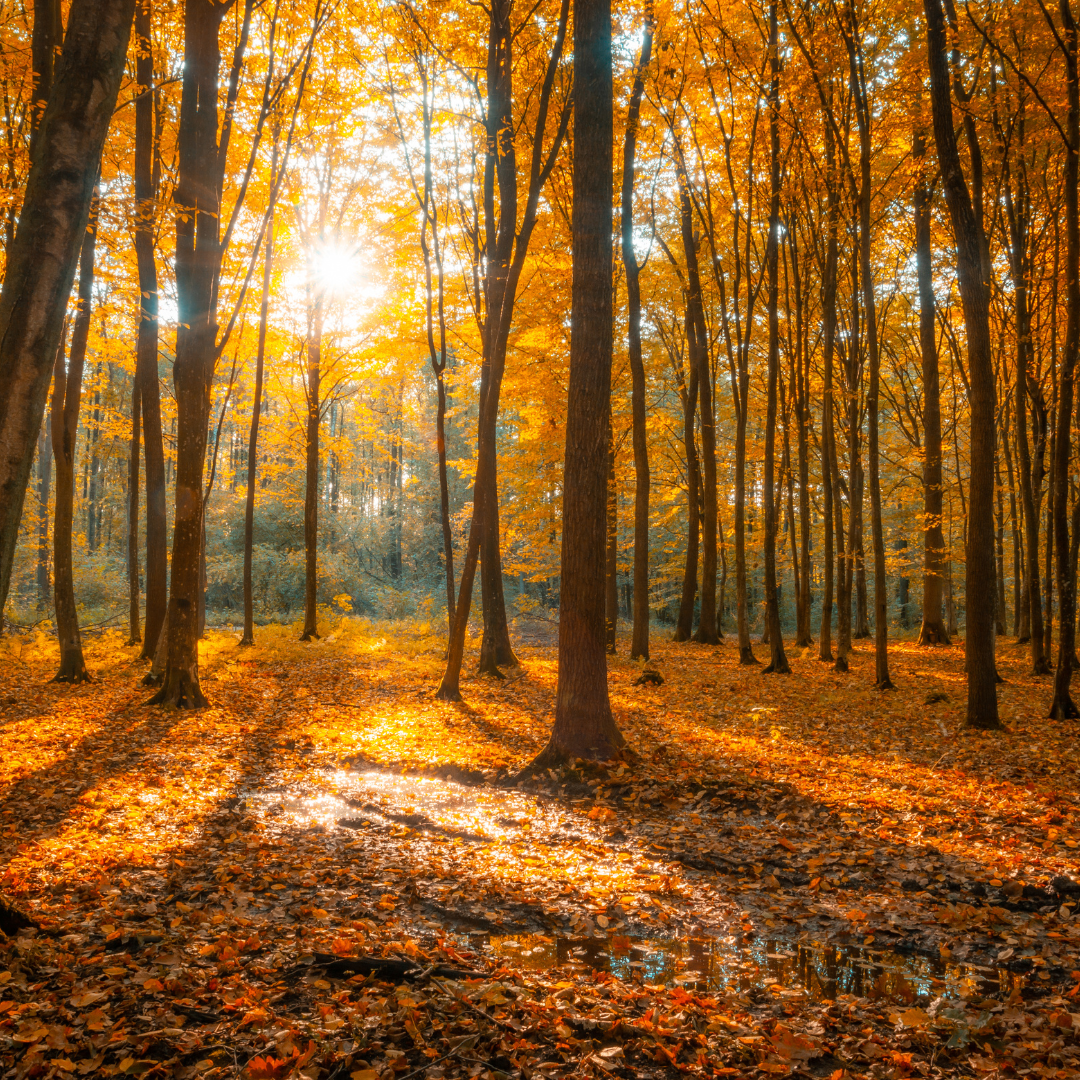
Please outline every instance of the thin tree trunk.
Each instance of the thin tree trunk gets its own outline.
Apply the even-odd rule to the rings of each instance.
[[[678,618],[673,638],[677,642],[688,641],[691,636],[697,589],[700,522],[700,478],[695,439],[695,418],[698,390],[698,368],[690,359],[685,388],[680,387],[683,409],[683,438],[687,480],[687,539],[683,578]],[[689,312],[687,313],[686,324],[688,340],[691,332]]]
[[[254,645],[253,614],[253,584],[252,577],[254,513],[258,455],[258,439],[263,393],[268,315],[272,280],[274,229],[274,206],[272,201],[268,209],[264,252],[262,286],[251,421],[249,432],[245,508],[243,585],[244,599],[244,625],[240,646]],[[277,177],[278,140],[275,133],[271,165],[271,177]],[[272,189],[272,200],[276,193],[276,184]]]
[[[824,375],[822,415],[821,462],[824,508],[824,575],[820,632],[819,660],[833,662],[832,646],[834,517],[839,524],[841,499],[837,484],[838,466],[835,439],[835,401],[834,362],[837,316],[836,300],[838,267],[839,198],[835,138],[831,125],[826,125],[827,242],[822,292]],[[836,566],[842,568],[843,528],[836,527],[835,540],[841,550]],[[841,599],[842,589],[839,574],[836,585],[837,597]]]
[[[622,254],[627,286],[628,354],[631,373],[632,434],[635,472],[633,601],[633,626],[630,659],[649,660],[649,517],[650,483],[646,421],[645,380],[640,331],[641,311],[640,272],[634,248],[634,178],[637,131],[646,72],[650,62],[654,28],[652,7],[647,5],[641,49],[633,83],[624,137],[621,203],[621,232]]]
[[[694,641],[714,645],[719,641],[716,635],[717,503],[715,424],[712,394],[712,382],[695,232],[688,180],[680,153],[677,159],[679,175],[681,236],[686,263],[686,328],[689,364],[696,371],[701,422],[701,458],[697,477],[701,508],[702,575],[700,616]],[[688,615],[692,623],[694,602],[691,594]],[[690,446],[693,445],[693,418],[691,414]],[[688,556],[686,572],[689,576],[690,560]],[[695,558],[694,584],[697,579]],[[687,594],[684,580],[684,603]]]
[[[301,642],[320,638],[317,629],[317,573],[319,458],[320,451],[319,442],[321,406],[321,350],[324,315],[324,294],[321,290],[315,295],[307,352],[307,363],[305,389],[307,406],[305,439],[306,471],[304,518],[305,554],[305,616]]]
[[[613,103],[610,0],[577,0],[574,19],[574,102],[572,238],[573,262],[570,362],[564,467],[558,681],[555,720],[550,741],[534,763],[542,767],[578,757],[600,760],[614,758],[626,743],[612,718],[607,685],[607,663],[604,645],[604,509],[612,346],[612,125]]]
[[[893,689],[888,660],[888,586],[886,573],[880,478],[879,425],[880,365],[876,302],[872,272],[870,231],[872,190],[871,181],[871,115],[861,43],[853,6],[850,10],[851,22],[844,32],[848,48],[852,92],[854,100],[860,147],[859,226],[861,277],[869,370],[867,406],[869,485],[874,576],[875,687],[880,690]]]
[[[771,76],[769,95],[770,164],[770,195],[769,224],[766,257],[768,280],[768,352],[767,407],[764,454],[764,577],[766,626],[768,630],[771,658],[764,673],[789,673],[790,669],[784,649],[780,622],[776,573],[776,538],[778,527],[775,488],[775,452],[779,367],[778,264],[780,220],[779,210],[780,198],[779,69],[777,10],[775,0],[769,5],[769,49]]]
[[[54,376],[53,419],[52,438],[57,477],[54,530],[54,566],[55,580],[54,599],[60,657],[59,670],[52,681],[78,683],[91,681],[84,661],[74,589],[72,549],[74,486],[74,464],[83,375],[91,314],[95,258],[97,203],[91,209],[80,260],[78,299],[72,334],[71,350],[65,373],[63,351],[58,351]]]
[[[140,658],[153,659],[167,607],[167,549],[166,484],[158,367],[158,290],[154,242],[155,200],[153,64],[151,48],[151,0],[137,0],[134,23],[136,54],[135,144],[133,172],[136,202],[134,237],[140,292],[136,355],[136,383],[141,399],[146,495],[146,585],[145,635]]]
[[[0,632],[24,501],[65,312],[81,250],[106,132],[113,114],[131,26],[134,0],[82,0],[70,13],[62,51],[43,116],[14,239],[8,249],[0,305],[0,491]]]
[[[39,610],[44,610],[50,604],[51,592],[49,566],[49,511],[52,464],[51,438],[52,418],[51,413],[38,440],[39,481],[38,486],[38,537],[36,574],[37,604]]]
[[[132,384],[132,396],[131,413],[132,427],[129,447],[128,478],[127,561],[129,597],[129,633],[128,646],[141,642],[140,575],[138,545],[139,525],[140,447],[141,407],[136,378]]]

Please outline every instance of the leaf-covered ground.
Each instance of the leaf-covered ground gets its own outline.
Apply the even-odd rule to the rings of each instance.
[[[212,632],[203,646],[203,680],[213,706],[197,715],[148,709],[134,652],[114,636],[94,637],[87,651],[97,682],[77,689],[50,684],[56,645],[42,635],[0,641],[0,891],[39,923],[0,941],[0,1076],[352,1077],[732,1076],[1074,1076],[1080,1054],[1080,933],[1076,727],[1043,720],[1050,680],[1029,678],[1023,649],[1001,645],[1003,734],[963,731],[963,652],[893,643],[894,694],[873,692],[870,648],[857,649],[851,673],[840,677],[809,654],[792,656],[793,675],[777,678],[738,665],[736,648],[654,643],[663,686],[634,686],[640,668],[619,655],[609,674],[613,708],[638,760],[614,769],[580,767],[517,784],[516,773],[547,742],[557,674],[551,634],[531,633],[506,681],[467,679],[459,707],[434,701],[442,643],[423,626],[350,623],[310,646],[285,629],[265,629],[255,650],[237,650],[234,633]]]

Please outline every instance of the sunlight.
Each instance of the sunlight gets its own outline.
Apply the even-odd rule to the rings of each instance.
[[[316,289],[327,295],[339,297],[346,295],[359,284],[364,276],[358,248],[342,237],[325,239],[313,249],[309,257],[309,270],[310,278]]]

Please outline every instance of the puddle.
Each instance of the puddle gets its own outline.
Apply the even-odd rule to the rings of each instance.
[[[516,966],[539,971],[606,969],[624,980],[650,984],[676,984],[701,992],[765,990],[775,996],[831,1000],[844,995],[906,1003],[924,1003],[939,997],[958,999],[1005,998],[1026,984],[1025,977],[1007,970],[827,941],[770,939],[749,946],[733,937],[654,939],[621,936],[579,938],[522,932],[517,935],[470,934],[460,940]],[[407,829],[430,832],[476,845],[528,841],[531,833],[548,846],[567,842],[605,845],[598,852],[610,853],[611,843],[602,827],[556,803],[521,792],[385,772],[342,770],[327,774],[320,787],[273,786],[240,793],[240,808],[261,817],[270,832],[294,829]]]
[[[716,939],[655,940],[614,935],[604,938],[574,938],[527,935],[506,936],[470,935],[469,941],[524,969],[606,970],[623,980],[651,984],[675,984],[701,992],[767,990],[779,997],[795,996],[828,1001],[844,995],[903,1003],[926,1002],[940,996],[962,999],[1005,997],[1026,983],[1024,977],[1003,969],[954,964],[930,958],[820,942],[791,943],[772,940],[752,947],[738,947]]]

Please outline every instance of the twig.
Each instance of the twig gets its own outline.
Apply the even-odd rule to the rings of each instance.
[[[453,999],[471,1009],[490,1022],[496,1024],[516,1033],[520,1033],[520,1027],[516,1027],[512,1024],[506,1021],[501,1020],[489,1014],[478,1006],[464,997],[461,997],[456,994],[440,980],[434,980],[439,982]]]

